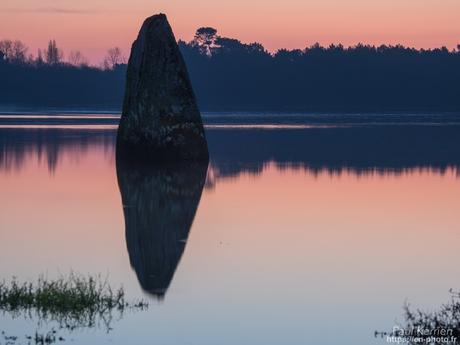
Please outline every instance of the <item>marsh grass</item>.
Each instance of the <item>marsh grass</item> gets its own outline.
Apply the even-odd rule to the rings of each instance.
[[[45,322],[57,322],[61,328],[73,329],[84,327],[94,327],[103,325],[110,331],[110,323],[116,315],[120,319],[126,310],[139,309],[145,309],[149,305],[144,301],[130,302],[126,300],[123,288],[113,290],[105,279],[100,276],[86,276],[73,273],[53,280],[40,276],[36,282],[19,282],[15,277],[9,282],[0,282],[0,310],[16,316],[25,315],[31,318],[37,317],[40,323]]]
[[[425,311],[418,309],[414,310],[413,311],[407,303],[404,307],[406,323],[403,328],[409,331],[416,329],[426,330],[430,331],[428,335],[420,337],[425,340],[435,334],[440,330],[444,330],[448,331],[448,335],[454,337],[450,341],[434,342],[430,342],[426,341],[427,344],[436,344],[455,345],[460,344],[460,293],[450,290],[451,298],[450,302],[444,304],[438,309],[434,311]],[[409,344],[414,344],[414,342],[409,342]]]

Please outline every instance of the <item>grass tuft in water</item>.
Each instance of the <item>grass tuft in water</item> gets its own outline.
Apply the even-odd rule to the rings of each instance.
[[[40,276],[36,283],[26,282],[21,283],[15,277],[9,282],[0,282],[0,310],[16,315],[25,313],[31,317],[38,316],[39,321],[57,321],[61,326],[71,330],[80,327],[95,327],[102,321],[109,330],[113,311],[119,312],[120,318],[126,309],[145,309],[149,305],[143,301],[132,303],[126,302],[124,288],[113,290],[107,281],[98,276],[84,276],[72,273],[67,276],[62,276],[54,280]]]

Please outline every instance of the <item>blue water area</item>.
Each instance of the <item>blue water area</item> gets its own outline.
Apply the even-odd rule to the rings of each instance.
[[[386,340],[374,336],[375,331],[391,331],[395,324],[404,323],[403,307],[406,302],[423,310],[435,310],[450,299],[449,288],[459,289],[460,173],[460,116],[453,114],[333,114],[203,113],[210,155],[210,163],[173,166],[132,165],[117,161],[115,143],[119,113],[33,112],[0,114],[0,280],[34,281],[40,274],[52,278],[71,272],[105,276],[112,287],[124,286],[128,300],[147,300],[150,308],[114,316],[108,328],[104,323],[84,326],[72,331],[33,313],[0,312],[1,345],[5,336],[18,336],[14,344],[28,344],[27,336],[56,330],[66,344],[125,344],[206,345],[351,344],[356,345],[385,344]]]

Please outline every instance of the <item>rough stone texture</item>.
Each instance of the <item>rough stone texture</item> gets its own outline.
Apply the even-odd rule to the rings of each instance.
[[[184,162],[156,165],[136,164],[120,159],[117,153],[117,176],[122,199],[125,224],[126,242],[131,265],[134,269],[140,284],[144,290],[160,299],[163,298],[170,283],[183,253],[191,226],[200,200],[207,173],[207,163],[202,161],[190,162]]]
[[[185,64],[170,26],[164,13],[146,19],[132,48],[128,66],[125,95],[122,115],[118,130],[117,146],[120,151],[141,156],[144,160],[148,158],[155,160],[208,160],[207,144],[200,114]]]

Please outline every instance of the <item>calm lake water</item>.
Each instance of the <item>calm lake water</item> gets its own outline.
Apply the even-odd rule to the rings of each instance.
[[[0,279],[35,280],[40,273],[52,277],[72,271],[107,276],[114,288],[123,285],[130,299],[144,298],[151,303],[147,311],[129,312],[113,322],[109,331],[103,327],[86,328],[62,334],[70,344],[113,344],[212,345],[347,344],[354,345],[387,344],[374,336],[374,331],[390,331],[397,321],[404,321],[402,309],[406,301],[416,308],[432,310],[449,300],[449,288],[460,289],[460,117],[453,115],[350,115],[204,114],[211,158],[209,166],[143,168],[117,164],[115,155],[116,115],[11,113],[0,116]],[[37,325],[37,319],[5,313],[0,314],[0,331],[21,337],[53,325]]]

